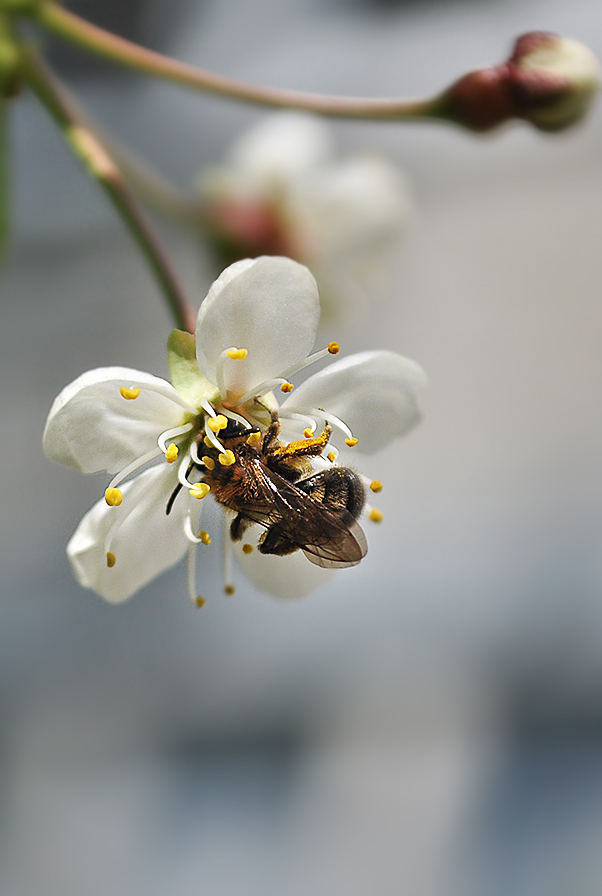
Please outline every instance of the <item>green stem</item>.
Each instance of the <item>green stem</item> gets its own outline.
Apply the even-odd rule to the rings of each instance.
[[[24,78],[59,126],[66,141],[94,179],[100,184],[142,251],[164,295],[177,327],[193,333],[195,329],[196,316],[160,244],[145,220],[130,192],[120,171],[106,149],[82,119],[53,75],[32,50],[24,49],[23,74]]]
[[[109,60],[192,88],[266,106],[303,110],[335,117],[378,120],[409,120],[438,118],[438,97],[424,100],[372,99],[317,95],[271,88],[254,85],[191,66],[144,48],[104,30],[82,19],[53,2],[41,3],[34,15],[35,19],[53,33]]]

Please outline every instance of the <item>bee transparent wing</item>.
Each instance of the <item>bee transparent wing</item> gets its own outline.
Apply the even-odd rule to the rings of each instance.
[[[323,568],[345,568],[357,565],[366,554],[368,549],[365,535],[358,522],[350,518],[351,522],[344,528],[344,537],[337,536],[336,543],[326,542],[322,544],[308,545],[302,548],[305,555],[312,563]]]
[[[323,568],[342,568],[357,565],[366,554],[367,550],[366,538],[360,526],[346,510],[333,511],[258,462],[246,465],[247,475],[253,478],[255,486],[253,490],[258,497],[254,500],[246,500],[241,515],[269,529],[259,549],[264,553],[286,555],[300,548],[311,562]]]

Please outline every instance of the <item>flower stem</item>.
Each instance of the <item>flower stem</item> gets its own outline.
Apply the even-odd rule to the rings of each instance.
[[[59,126],[68,145],[83,163],[90,174],[101,186],[141,249],[157,281],[175,321],[176,326],[194,333],[196,321],[196,315],[158,240],[146,222],[119,169],[103,145],[78,113],[77,109],[54,76],[33,50],[23,48],[23,77]]]
[[[438,118],[439,97],[423,100],[377,99],[317,95],[253,85],[186,64],[149,50],[104,30],[84,20],[53,2],[41,3],[34,15],[36,20],[55,34],[85,49],[128,67],[193,88],[260,105],[303,110],[334,117],[377,120],[408,120]]]

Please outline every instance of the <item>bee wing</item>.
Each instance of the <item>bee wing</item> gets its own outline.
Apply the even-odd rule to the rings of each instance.
[[[346,510],[333,511],[258,462],[253,462],[245,466],[247,475],[253,479],[256,499],[246,500],[242,515],[269,529],[274,548],[266,552],[286,554],[300,548],[311,562],[323,568],[342,568],[357,565],[367,553],[367,543],[362,528]]]
[[[348,525],[341,521],[341,527],[334,540],[329,541],[319,544],[306,545],[302,548],[305,555],[312,563],[323,568],[344,568],[357,565],[366,554],[368,549],[365,535],[359,524],[350,517],[350,521]]]

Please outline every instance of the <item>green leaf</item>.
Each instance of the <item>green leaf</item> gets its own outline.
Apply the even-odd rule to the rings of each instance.
[[[217,389],[199,370],[196,358],[196,343],[195,336],[187,332],[176,329],[171,332],[168,342],[168,359],[171,381],[174,387],[184,399],[195,407],[199,407],[204,400],[215,400],[219,394]]]

